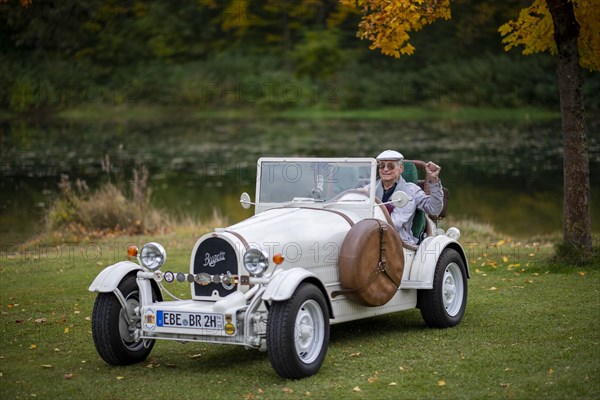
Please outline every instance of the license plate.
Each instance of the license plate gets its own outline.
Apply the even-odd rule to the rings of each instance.
[[[173,312],[160,310],[157,313],[156,324],[158,327],[169,328],[169,327],[176,328],[207,329],[211,329],[222,330],[224,327],[223,314],[201,313]]]

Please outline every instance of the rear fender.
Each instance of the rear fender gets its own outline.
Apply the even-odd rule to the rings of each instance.
[[[463,261],[466,268],[467,279],[470,275],[467,258],[463,248],[457,241],[444,235],[439,235],[426,239],[422,242],[414,256],[410,271],[410,277],[408,281],[403,281],[400,289],[429,289],[433,288],[433,281],[437,262],[442,252],[447,248],[451,248],[457,251]]]

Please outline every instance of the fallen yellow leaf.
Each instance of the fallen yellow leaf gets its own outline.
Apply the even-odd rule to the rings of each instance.
[[[293,389],[286,387],[285,386],[282,390],[284,393],[289,394],[290,394],[294,392]]]
[[[439,380],[437,385],[440,387],[445,386],[446,386],[446,384],[445,380]]]
[[[393,382],[389,383],[389,386],[395,386],[398,384],[396,382]]]
[[[508,257],[504,256],[503,255],[502,259],[504,263],[508,263],[509,260]]]
[[[126,379],[122,376],[117,376],[116,378],[117,380],[121,380]]]
[[[70,330],[67,326],[64,330],[64,334],[67,334],[71,331]]]
[[[576,273],[580,276],[585,276],[586,274],[586,272],[580,271]]]
[[[361,388],[357,386],[353,388],[352,391],[355,392],[360,392],[363,390],[359,389]]]
[[[35,344],[31,344],[30,346],[30,350],[35,350],[37,347],[37,345]]]
[[[494,291],[498,289],[495,287],[491,287],[487,290]]]

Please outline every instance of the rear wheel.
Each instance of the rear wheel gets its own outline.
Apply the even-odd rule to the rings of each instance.
[[[136,340],[133,333],[141,327],[141,318],[133,312],[139,305],[139,290],[135,275],[128,275],[119,283],[118,288],[125,300],[128,309],[124,309],[114,293],[99,293],[95,302],[92,317],[92,335],[98,354],[108,363],[114,365],[129,365],[145,360],[151,351],[155,340]],[[152,293],[154,299],[157,293]]]
[[[329,320],[326,301],[321,291],[314,284],[304,283],[299,286],[289,300],[280,302],[274,302],[270,308],[267,326],[267,350],[269,359],[275,371],[284,378],[298,379],[310,376],[318,372],[325,358],[329,339]]]
[[[439,257],[434,275],[433,288],[429,290],[420,290],[418,293],[418,301],[422,316],[428,326],[432,327],[443,328],[451,327],[460,323],[462,319],[466,308],[468,289],[467,285],[466,270],[463,260],[456,250],[450,248],[446,248]]]

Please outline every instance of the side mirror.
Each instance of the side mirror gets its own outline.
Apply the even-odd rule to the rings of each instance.
[[[390,203],[391,203],[395,206],[401,208],[405,207],[408,203],[409,202],[409,198],[407,194],[405,192],[401,191],[397,191],[392,194]]]
[[[240,197],[240,202],[243,208],[245,209],[249,209],[251,205],[255,205],[255,203],[251,202],[251,199],[249,194],[245,192],[243,192]]]

